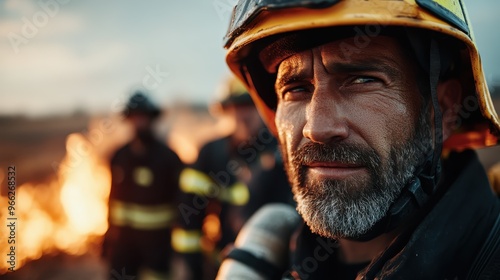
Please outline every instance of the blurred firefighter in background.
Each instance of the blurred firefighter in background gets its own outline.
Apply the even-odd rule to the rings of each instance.
[[[109,201],[109,229],[105,236],[103,254],[110,266],[111,279],[122,279],[124,275],[141,279],[167,279],[170,268],[170,258],[172,250],[170,243],[172,226],[176,218],[176,199],[179,186],[179,174],[183,168],[183,164],[175,152],[154,137],[153,124],[161,114],[160,109],[143,93],[138,91],[130,97],[123,112],[124,119],[132,125],[135,134],[133,139],[115,153],[111,160],[112,183]]]
[[[183,170],[180,181],[181,195],[181,203],[179,207],[179,226],[174,229],[172,237],[172,244],[175,251],[180,254],[185,274],[177,278],[186,279],[214,279],[219,263],[220,251],[233,242],[238,232],[249,217],[264,204],[271,202],[293,203],[293,199],[283,167],[276,140],[266,128],[257,111],[249,94],[239,81],[231,77],[224,82],[219,93],[219,101],[212,107],[214,115],[219,114],[234,121],[234,129],[230,135],[211,141],[203,146],[195,163]]]

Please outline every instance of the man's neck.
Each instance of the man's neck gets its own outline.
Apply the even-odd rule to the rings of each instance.
[[[338,258],[342,263],[351,264],[356,264],[361,263],[368,262],[372,260],[387,248],[395,238],[398,234],[395,232],[391,232],[379,236],[371,240],[363,242],[346,239],[339,239],[338,241],[340,245],[339,248]]]

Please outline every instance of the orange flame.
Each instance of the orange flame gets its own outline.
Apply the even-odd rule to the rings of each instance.
[[[130,137],[130,131],[122,122],[115,119],[105,122],[96,118],[90,125],[88,138],[79,133],[70,134],[67,138],[66,147],[67,152],[65,158],[57,167],[57,177],[47,183],[41,184],[26,183],[16,188],[16,241],[15,248],[16,260],[15,271],[29,261],[37,259],[48,253],[63,252],[74,255],[82,255],[96,248],[92,246],[100,241],[107,228],[108,200],[111,182],[111,175],[108,165],[102,159],[104,155],[121,145]],[[173,125],[168,142],[185,163],[191,163],[196,159],[199,148],[207,141],[229,133],[232,126],[224,119],[213,120],[206,115],[200,115],[189,110],[181,111]],[[10,267],[5,258],[10,249],[5,243],[0,246],[0,270],[0,274],[6,273]],[[0,219],[6,222],[8,217],[7,200],[6,196],[0,196]],[[3,225],[0,234],[0,241],[6,241],[10,233]],[[0,181],[5,179],[5,174],[0,174]],[[111,127],[104,125],[112,123]]]
[[[16,203],[15,214],[17,218],[15,247],[16,258],[15,271],[28,261],[39,258],[44,254],[61,251],[74,255],[80,255],[88,252],[90,244],[95,241],[107,231],[107,203],[110,187],[110,172],[107,166],[96,153],[93,146],[83,135],[74,133],[68,136],[66,145],[67,153],[58,170],[56,179],[47,184],[36,185],[27,183],[17,187],[16,192]],[[9,264],[2,260],[0,264],[0,273],[6,272],[9,268]],[[7,207],[1,207],[0,214],[2,220],[7,220]],[[9,246],[0,246],[0,254],[5,257],[9,252]],[[7,205],[5,197],[1,197],[1,205]],[[3,241],[10,233],[6,232],[1,234]]]

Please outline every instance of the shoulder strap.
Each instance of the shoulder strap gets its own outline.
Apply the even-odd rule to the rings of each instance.
[[[474,280],[478,279],[479,280],[497,279],[500,274],[500,213],[487,239],[476,258],[468,275],[467,279]]]

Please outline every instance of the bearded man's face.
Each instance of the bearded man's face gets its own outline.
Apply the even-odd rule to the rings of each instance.
[[[431,144],[430,126],[422,109],[422,99],[419,93],[413,61],[408,58],[397,41],[390,37],[381,36],[373,38],[368,47],[359,52],[350,53],[346,56],[342,46],[346,43],[352,44],[353,38],[342,39],[292,55],[279,63],[275,88],[278,98],[276,121],[281,147],[298,210],[312,231],[327,237],[356,237],[365,233],[384,216],[392,203],[412,177],[416,167]]]

